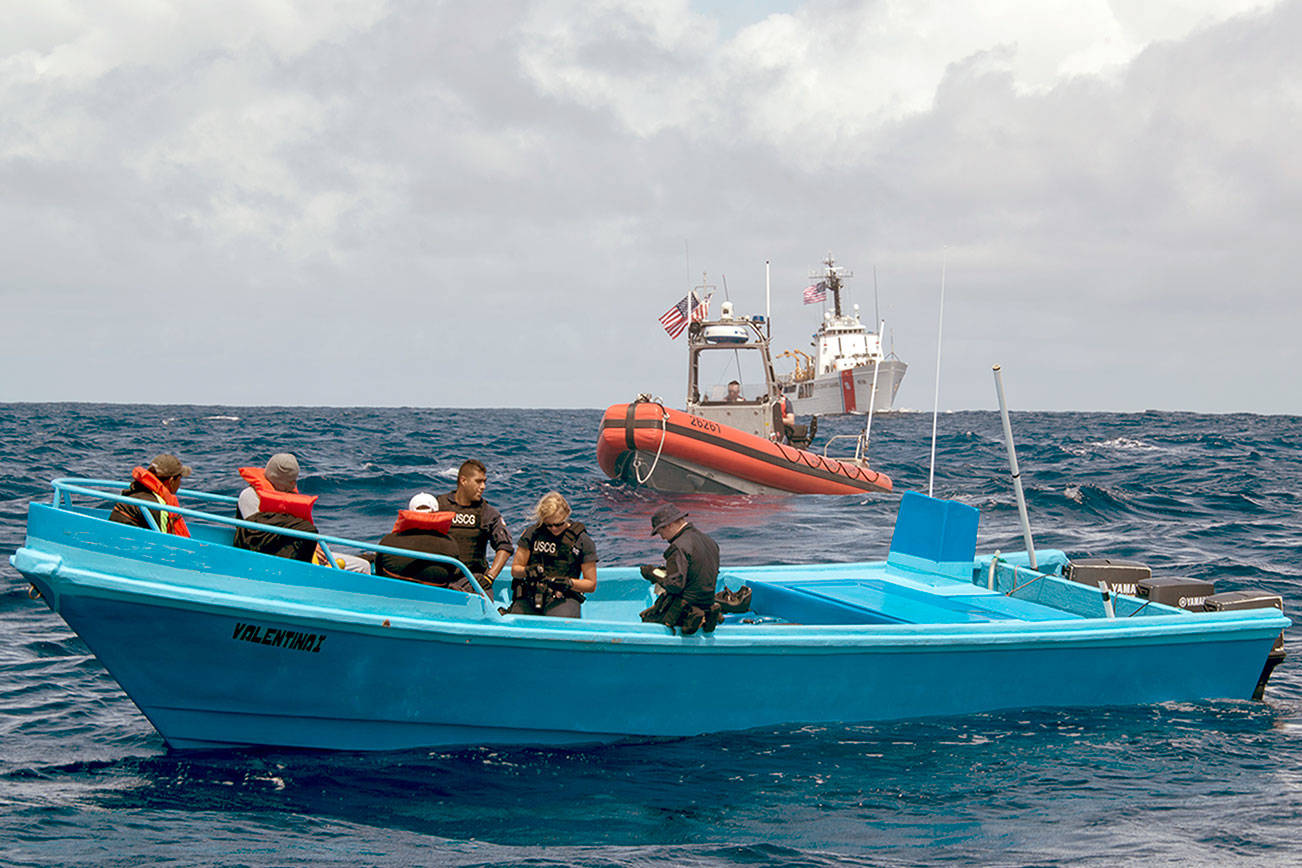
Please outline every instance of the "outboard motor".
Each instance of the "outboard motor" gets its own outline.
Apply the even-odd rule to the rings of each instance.
[[[1137,585],[1141,580],[1151,579],[1151,569],[1145,564],[1108,558],[1085,558],[1070,560],[1064,570],[1063,576],[1068,580],[1098,588],[1099,581],[1105,581],[1111,591],[1137,597]]]
[[[1246,609],[1274,607],[1282,611],[1282,597],[1253,589],[1218,593],[1207,597],[1205,604],[1205,611],[1230,611]],[[1253,698],[1259,700],[1263,697],[1265,686],[1275,667],[1285,659],[1286,655],[1282,630],[1269,653],[1264,667],[1253,694]]]
[[[1135,596],[1154,602],[1191,611],[1206,611],[1204,603],[1214,593],[1214,586],[1212,582],[1197,579],[1181,577],[1154,577],[1138,581]]]

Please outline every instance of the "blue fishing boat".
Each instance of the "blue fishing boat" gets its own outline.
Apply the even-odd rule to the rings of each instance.
[[[183,749],[262,745],[354,750],[446,745],[590,743],[637,737],[681,736],[803,722],[862,722],[1024,707],[1115,705],[1258,696],[1279,653],[1272,653],[1289,621],[1272,601],[1244,594],[1210,612],[1191,610],[1082,583],[1063,552],[1041,551],[1034,570],[1027,555],[976,557],[977,510],[910,492],[903,495],[889,554],[881,562],[723,568],[719,585],[751,588],[750,612],[729,614],[713,633],[684,636],[638,618],[654,592],[635,567],[603,568],[579,619],[499,614],[499,599],[234,549],[233,498],[182,489],[180,508],[193,534],[187,538],[108,521],[104,504],[121,501],[118,482],[61,478],[51,502],[30,504],[26,542],[10,559],[43,601],[79,635],[171,747]],[[400,551],[345,539],[308,534],[322,544]]]

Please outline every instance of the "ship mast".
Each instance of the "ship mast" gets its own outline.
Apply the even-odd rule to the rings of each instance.
[[[836,265],[830,251],[827,258],[823,263],[826,271],[814,271],[809,274],[810,279],[822,278],[833,295],[834,313],[837,318],[842,316],[840,293],[842,286],[842,277],[853,277],[853,271]]]

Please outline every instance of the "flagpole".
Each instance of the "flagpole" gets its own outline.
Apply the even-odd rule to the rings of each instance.
[[[930,467],[928,487],[928,496],[934,496],[934,479],[940,380],[941,350],[943,342],[943,311],[945,291],[945,281],[947,266],[947,249],[945,247],[942,258],[942,269],[940,285],[940,298],[938,316],[937,352],[935,378],[935,390],[931,444]]]
[[[877,268],[875,264],[873,267],[874,297],[875,319],[881,324],[881,320],[879,310],[878,282],[877,275]],[[881,335],[879,332],[879,349],[880,347]]]
[[[765,259],[766,275],[766,334],[771,340],[771,283],[770,260]]]

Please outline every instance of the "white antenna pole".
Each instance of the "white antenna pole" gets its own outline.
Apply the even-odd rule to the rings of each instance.
[[[876,265],[874,265],[873,270],[875,319],[880,323],[881,321],[879,307],[879,305],[877,271]],[[879,331],[879,343],[880,345],[881,334]]]
[[[943,330],[943,313],[947,259],[947,250],[942,259],[942,271],[940,293],[940,309],[938,315],[938,326],[937,353],[933,418],[928,495],[933,497],[934,485],[934,476],[939,396],[941,353]]]
[[[994,364],[993,372],[1009,460],[1010,468],[1022,530],[1031,568],[1038,569],[1031,533],[1018,462],[1016,456],[1009,414],[1006,404],[1000,364]],[[1105,588],[1104,593],[1105,604],[1107,600],[1107,592]]]
[[[879,368],[881,359],[874,360],[874,370],[870,395],[870,401],[865,430],[863,436],[863,457],[866,461],[872,421],[875,407]],[[880,351],[880,337],[884,329],[884,320],[879,320],[879,330],[878,334]]]
[[[771,337],[771,291],[770,268],[770,260],[765,259],[766,275],[766,311],[765,318],[767,336]]]

